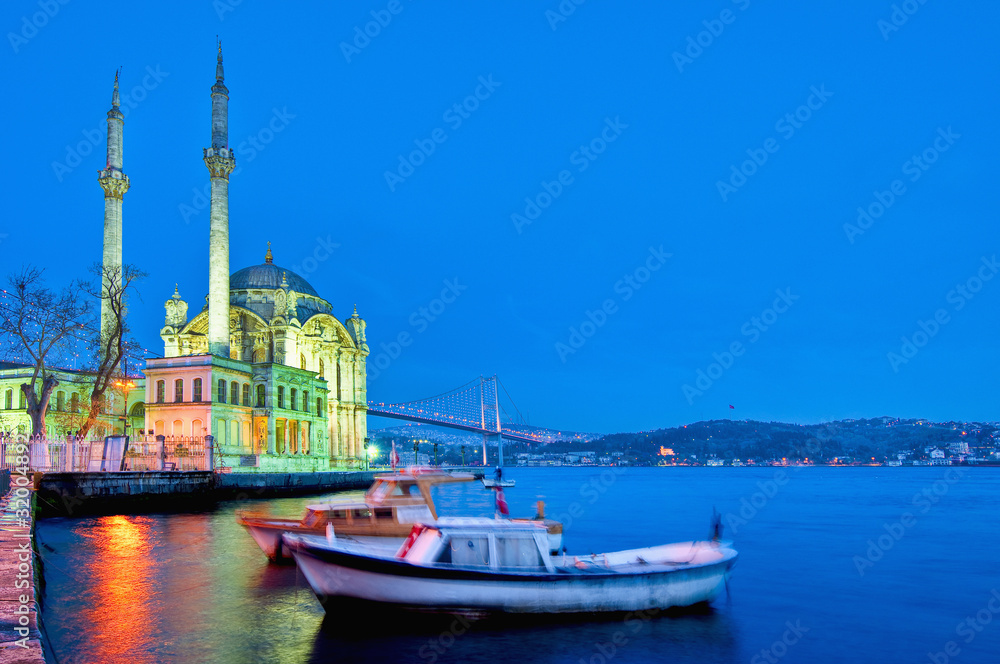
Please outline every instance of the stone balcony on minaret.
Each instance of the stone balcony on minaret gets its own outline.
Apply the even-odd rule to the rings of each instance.
[[[210,172],[210,177],[215,178],[222,178],[228,180],[235,166],[235,160],[230,149],[225,147],[217,148],[204,148],[204,160]]]

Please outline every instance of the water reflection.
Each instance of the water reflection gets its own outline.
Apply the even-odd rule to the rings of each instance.
[[[327,616],[316,635],[308,662],[327,662],[335,652],[337,662],[383,662],[389,652],[395,662],[468,662],[527,661],[600,663],[617,659],[621,661],[732,662],[738,660],[739,648],[730,617],[726,612],[707,607],[697,609],[652,616],[625,615],[603,620],[559,619],[528,616],[518,618],[476,620],[452,616],[422,616],[406,614],[371,616]]]

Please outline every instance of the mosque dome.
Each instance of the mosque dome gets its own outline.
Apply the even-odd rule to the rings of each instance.
[[[296,292],[316,297],[320,297],[316,290],[301,276],[290,270],[273,264],[269,245],[265,263],[245,268],[238,271],[230,276],[230,290],[279,289],[282,285],[283,277],[287,282],[288,288]]]

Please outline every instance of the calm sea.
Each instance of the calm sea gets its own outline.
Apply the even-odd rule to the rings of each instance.
[[[563,519],[569,552],[586,554],[707,536],[713,507],[718,509],[740,554],[729,589],[707,611],[651,618],[543,624],[419,623],[397,617],[326,615],[295,568],[271,566],[233,517],[236,510],[251,505],[296,517],[314,497],[223,504],[212,512],[45,520],[36,528],[45,569],[44,626],[58,663],[443,662],[625,663],[630,662],[911,662],[1000,663],[1000,471],[984,468],[787,468],[509,469],[518,486],[506,492],[514,515],[533,515],[535,500],[545,499],[548,515]],[[492,515],[492,496],[477,483],[438,490],[437,499],[441,514]]]

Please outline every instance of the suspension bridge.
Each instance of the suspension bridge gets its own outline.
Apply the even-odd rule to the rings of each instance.
[[[527,425],[497,374],[490,377],[481,376],[463,385],[441,394],[423,399],[399,403],[368,402],[368,415],[372,415],[452,428],[483,435],[483,461],[486,465],[486,447],[489,440],[495,437],[498,448],[498,458],[501,466],[503,462],[503,439],[531,443],[547,442],[547,437],[534,428]],[[501,390],[512,408],[509,412],[500,396]]]

